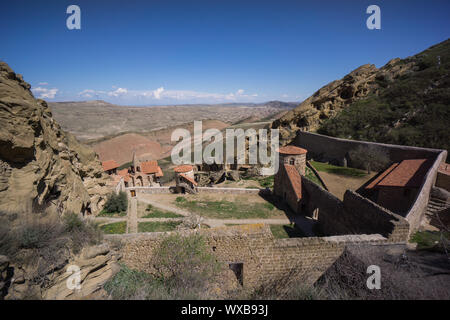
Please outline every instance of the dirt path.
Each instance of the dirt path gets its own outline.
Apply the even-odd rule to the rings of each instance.
[[[150,204],[155,207],[163,210],[170,211],[184,216],[188,216],[192,213],[191,212],[171,206],[166,205],[156,201],[151,200],[147,198],[143,198],[142,196],[137,195],[137,197],[141,203],[142,202],[145,203]]]
[[[130,202],[129,209],[127,215],[127,233],[137,233],[138,229],[137,207],[137,199],[135,198],[129,198],[129,204]]]
[[[375,175],[377,173],[373,172],[370,174],[363,177],[353,177],[334,174],[322,171],[319,171],[319,174],[324,181],[330,192],[337,197],[342,200],[345,192],[348,189],[352,190],[356,190]]]

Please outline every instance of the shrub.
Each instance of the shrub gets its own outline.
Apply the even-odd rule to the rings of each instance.
[[[79,215],[73,213],[69,213],[64,216],[63,223],[66,234],[72,239],[72,250],[77,253],[86,245],[93,245],[99,243],[102,239],[102,233],[99,227],[94,223],[90,221],[85,221],[80,218]]]
[[[208,285],[215,281],[220,270],[219,265],[212,255],[207,252],[203,238],[197,235],[187,237],[183,237],[179,235],[172,235],[165,238],[155,252],[151,263],[152,269],[156,270],[153,274],[132,270],[123,265],[120,272],[105,284],[104,288],[110,294],[113,299],[204,299],[209,297],[208,289]]]
[[[175,201],[178,203],[182,203],[187,201],[184,197],[178,196],[180,197],[177,197]]]
[[[385,168],[389,163],[389,158],[384,151],[380,148],[371,145],[369,146],[359,146],[355,149],[350,151],[349,154],[352,164],[361,168],[365,168],[370,175],[371,170],[379,171]]]
[[[109,194],[106,202],[104,208],[105,211],[111,213],[118,213],[122,212],[127,211],[128,203],[127,196],[125,192],[122,191],[118,193],[120,194],[113,193]]]

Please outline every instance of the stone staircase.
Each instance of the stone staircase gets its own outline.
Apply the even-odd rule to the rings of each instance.
[[[438,217],[440,212],[441,214],[445,210],[450,208],[450,197],[448,196],[448,192],[442,190],[438,188],[433,188],[429,199],[425,214],[425,218],[422,222],[422,227],[427,230],[438,230],[440,225],[442,225],[442,221],[440,221]]]

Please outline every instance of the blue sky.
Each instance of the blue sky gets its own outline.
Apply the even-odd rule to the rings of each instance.
[[[373,63],[379,68],[392,58],[410,56],[448,38],[450,33],[450,1],[403,1],[399,0],[379,1],[350,0],[338,1],[266,1],[262,0],[156,1],[31,1],[17,0],[0,3],[0,59],[6,62],[30,83],[36,96],[55,101],[102,99],[112,103],[134,105],[240,102],[261,102],[275,99],[287,101],[301,101],[329,82],[342,77],[362,64]],[[76,3],[81,9],[81,30],[68,30],[66,26],[66,7]],[[369,30],[366,26],[366,7],[376,3],[381,9],[381,30]]]

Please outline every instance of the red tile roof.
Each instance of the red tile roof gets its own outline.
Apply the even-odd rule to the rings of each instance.
[[[399,163],[394,163],[386,170],[382,173],[376,178],[367,186],[366,185],[366,189],[371,189],[376,186],[377,186],[379,182],[389,174],[394,168],[398,166]]]
[[[126,169],[119,170],[118,169],[117,174],[124,177],[124,176],[128,175],[128,169],[124,168]]]
[[[423,182],[425,176],[428,171],[433,163],[433,159],[407,159],[409,160],[404,160],[397,164],[394,164],[369,185],[367,188],[372,187],[380,186],[385,187],[413,187],[417,188],[421,186]]]
[[[140,164],[141,168],[141,172],[145,174],[153,174],[158,173],[159,170],[158,169],[159,167],[157,161],[156,161],[152,160],[154,161],[149,161],[143,162]]]
[[[103,170],[106,171],[118,168],[119,166],[116,161],[112,160],[106,160],[108,161],[103,161],[102,164]]]
[[[296,195],[298,200],[302,198],[302,186],[301,177],[295,166],[287,164],[284,164],[284,168],[288,177],[290,183],[294,192]]]
[[[176,173],[185,173],[193,170],[193,167],[190,165],[182,165],[175,167],[174,170]]]
[[[160,177],[164,176],[162,169],[158,166],[158,172],[156,173],[156,177]]]
[[[193,179],[191,177],[184,175],[186,174],[181,173],[180,176],[190,182],[194,185],[197,186],[197,182]]]
[[[305,154],[307,153],[307,150],[302,148],[290,145],[288,146],[280,147],[278,152],[282,154],[296,155]]]

